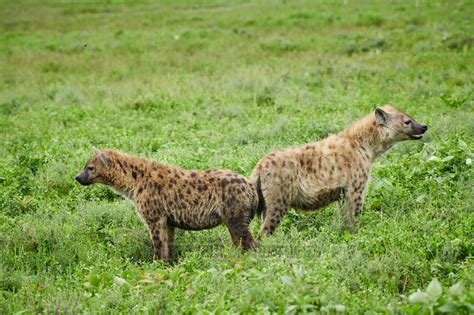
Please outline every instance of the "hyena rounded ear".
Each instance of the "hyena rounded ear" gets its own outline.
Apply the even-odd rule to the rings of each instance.
[[[384,125],[388,123],[389,117],[389,113],[386,112],[380,108],[376,108],[375,111],[375,117],[377,124],[382,125]]]
[[[106,152],[100,152],[98,158],[99,156],[99,159],[104,166],[109,167],[110,167],[112,162],[109,156]]]

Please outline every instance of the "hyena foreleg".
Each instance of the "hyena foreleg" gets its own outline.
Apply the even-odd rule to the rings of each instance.
[[[168,225],[166,217],[160,217],[159,219],[149,225],[150,232],[152,237],[155,255],[157,258],[165,260],[170,258],[174,239],[174,227]]]
[[[345,196],[346,202],[345,217],[347,226],[350,231],[353,232],[356,230],[355,225],[355,220],[354,218],[355,214],[359,214],[362,210],[363,198],[363,193],[365,188],[366,182],[362,181],[353,181],[346,190]]]

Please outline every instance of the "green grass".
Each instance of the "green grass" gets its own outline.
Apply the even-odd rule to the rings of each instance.
[[[78,4],[5,1],[0,7],[0,313],[72,312],[253,313],[419,313],[440,312],[443,305],[454,305],[454,312],[468,313],[474,302],[474,231],[472,165],[474,141],[473,85],[474,35],[471,1],[361,2],[309,1],[232,1],[212,1],[106,4]],[[265,239],[256,253],[242,253],[233,247],[225,227],[200,232],[178,231],[176,245],[177,259],[168,265],[153,260],[151,243],[146,229],[135,214],[132,205],[102,186],[82,187],[73,179],[92,152],[92,146],[112,148],[188,168],[228,168],[248,176],[256,162],[270,150],[314,141],[336,132],[384,103],[391,103],[430,126],[423,141],[401,143],[375,163],[362,215],[357,218],[359,232],[353,235],[343,232],[341,214],[336,203],[319,212],[290,211],[273,237]],[[407,298],[417,290],[424,290],[435,277],[443,287],[439,300],[436,284],[425,290],[435,295],[434,303]],[[459,281],[465,290],[446,290]],[[259,221],[253,221],[252,230],[258,232]]]

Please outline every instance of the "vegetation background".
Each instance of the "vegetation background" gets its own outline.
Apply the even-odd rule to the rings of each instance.
[[[0,15],[0,313],[72,312],[251,313],[400,313],[473,312],[473,229],[474,225],[472,167],[474,136],[473,94],[474,30],[472,1],[193,1],[79,3],[31,1],[1,1]],[[242,253],[233,247],[225,227],[199,232],[177,231],[176,258],[171,265],[154,260],[147,231],[134,212],[132,205],[102,186],[82,187],[73,180],[91,154],[92,146],[112,148],[187,168],[228,168],[248,176],[259,158],[271,150],[315,141],[339,130],[384,103],[391,103],[430,126],[423,140],[399,144],[375,164],[362,215],[358,219],[359,232],[352,235],[344,232],[338,204],[317,212],[290,211],[274,236],[264,240],[256,253]],[[257,233],[259,224],[256,219],[251,228]]]

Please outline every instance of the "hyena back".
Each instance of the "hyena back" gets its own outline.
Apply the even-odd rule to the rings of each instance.
[[[223,223],[228,227],[233,243],[246,249],[254,249],[256,245],[248,227],[256,211],[258,203],[258,196],[253,185],[242,176],[236,173],[225,170],[187,170],[150,161],[130,156],[114,150],[96,150],[95,154],[86,164],[85,168],[75,179],[83,185],[101,183],[108,186],[133,201],[138,213],[149,228],[156,256],[161,259],[167,259],[171,256],[175,228],[190,230],[198,230],[212,228]]]
[[[372,162],[397,142],[405,140],[414,140],[421,139],[423,134],[427,129],[426,125],[418,123],[414,119],[391,106],[387,105],[376,110],[361,120],[351,125],[341,132],[317,142],[293,148],[275,151],[263,157],[257,164],[252,173],[252,181],[256,184],[256,188],[260,198],[262,222],[259,238],[264,234],[271,234],[279,224],[283,216],[290,207],[308,210],[316,210],[344,197],[346,204],[345,218],[348,227],[351,231],[355,228],[354,215],[361,212],[364,192],[370,176]]]

